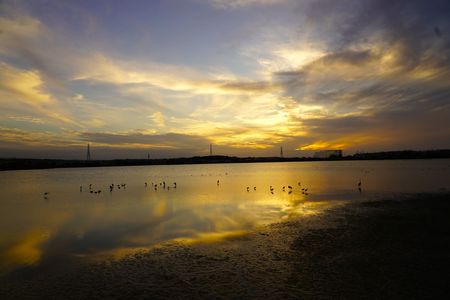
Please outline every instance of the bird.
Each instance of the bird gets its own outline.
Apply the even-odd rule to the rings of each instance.
[[[254,191],[256,191],[256,186],[253,187]]]
[[[82,192],[82,186],[80,186],[80,192]]]
[[[249,187],[247,186],[246,190],[247,188],[247,192],[249,192]]]
[[[288,188],[291,189],[292,189],[292,186],[289,185]]]
[[[360,178],[359,180],[358,185],[358,187],[361,187],[362,183]]]
[[[217,186],[219,186],[220,182],[221,181],[217,180]]]
[[[177,183],[175,182],[173,184],[175,189],[176,187],[177,189]]]
[[[145,187],[147,187],[147,182],[145,182]]]
[[[301,186],[301,182],[298,182],[298,186]]]

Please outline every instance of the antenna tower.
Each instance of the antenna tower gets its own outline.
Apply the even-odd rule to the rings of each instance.
[[[90,149],[90,144],[87,144],[87,151],[86,160],[89,161],[91,160]]]

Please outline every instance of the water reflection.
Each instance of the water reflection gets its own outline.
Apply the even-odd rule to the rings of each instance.
[[[20,266],[50,263],[72,257],[91,257],[107,254],[118,256],[140,249],[147,248],[160,242],[176,239],[192,242],[201,240],[211,242],[229,236],[242,234],[256,226],[300,215],[313,214],[344,201],[359,199],[371,192],[395,191],[404,192],[431,191],[449,187],[449,160],[429,161],[275,163],[130,167],[0,172],[0,189],[2,193],[0,204],[0,269],[4,272]],[[159,186],[156,191],[151,184],[158,184],[164,181],[173,188],[167,190]],[[126,187],[109,191],[111,183],[117,184],[126,183]],[[363,182],[363,194],[358,193],[357,184],[360,177]],[[88,192],[90,183],[93,190],[103,190],[96,194]],[[301,188],[308,188],[308,195],[302,192]],[[173,187],[173,182],[177,182],[177,189]],[[50,195],[42,197],[47,190]],[[268,188],[273,186],[273,194]]]

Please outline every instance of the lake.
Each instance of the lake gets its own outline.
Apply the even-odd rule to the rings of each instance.
[[[187,242],[213,242],[229,235],[242,234],[258,226],[295,217],[318,213],[322,210],[349,201],[360,201],[397,193],[437,192],[450,189],[450,159],[445,159],[428,160],[348,161],[189,165],[80,168],[15,171],[0,172],[0,272],[4,273],[25,266],[39,266],[56,263],[70,259],[102,259],[106,257],[120,257],[141,249],[147,249],[162,242],[176,240]],[[361,179],[361,192],[357,187]],[[114,189],[110,191],[110,184],[114,184]]]

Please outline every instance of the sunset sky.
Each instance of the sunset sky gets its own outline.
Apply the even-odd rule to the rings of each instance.
[[[66,1],[57,0],[0,1],[0,157],[67,158],[83,159],[87,143],[91,143],[93,159],[156,157],[209,155],[209,143],[213,144],[215,154],[246,156],[277,156],[282,145],[285,156],[302,156],[319,149],[343,149],[345,153],[391,150],[450,148],[450,1],[414,0],[264,0]]]

